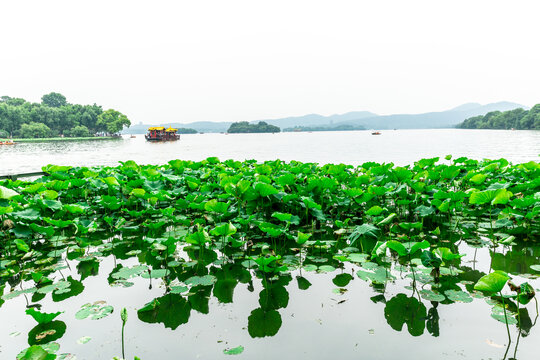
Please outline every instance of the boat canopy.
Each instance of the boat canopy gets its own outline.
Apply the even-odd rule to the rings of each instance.
[[[179,130],[171,127],[170,126],[167,130],[166,128],[166,132],[176,132]]]
[[[165,129],[164,127],[151,127],[147,130],[150,131],[161,131]]]

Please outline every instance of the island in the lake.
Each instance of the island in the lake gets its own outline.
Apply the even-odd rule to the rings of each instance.
[[[232,123],[226,133],[277,133],[282,130],[277,126],[271,125],[263,121],[256,124],[251,124],[247,121],[239,122]]]

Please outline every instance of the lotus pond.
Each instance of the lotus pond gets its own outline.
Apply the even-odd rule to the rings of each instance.
[[[199,162],[174,160],[164,165],[139,165],[130,160],[115,167],[76,167],[48,165],[42,169],[47,175],[31,181],[0,181],[0,359],[108,359],[237,358],[388,359],[466,358],[475,359],[535,359],[540,333],[537,328],[540,263],[540,163],[511,164],[505,160],[440,159],[423,159],[405,167],[370,162],[357,166],[275,161],[266,162],[207,159]]]

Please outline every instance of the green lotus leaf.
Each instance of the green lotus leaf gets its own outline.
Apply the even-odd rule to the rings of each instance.
[[[490,292],[500,292],[504,286],[510,278],[507,273],[497,270],[493,272],[484,276],[478,280],[474,287],[475,290]]]
[[[19,195],[17,192],[11,189],[9,189],[3,186],[0,186],[0,199],[3,199],[8,200],[14,197],[15,196]]]

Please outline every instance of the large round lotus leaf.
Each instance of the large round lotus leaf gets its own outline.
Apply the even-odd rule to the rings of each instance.
[[[506,283],[509,279],[508,274],[499,270],[497,270],[480,278],[474,287],[475,290],[490,292],[497,292],[501,291]]]

